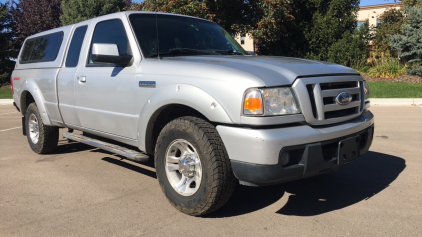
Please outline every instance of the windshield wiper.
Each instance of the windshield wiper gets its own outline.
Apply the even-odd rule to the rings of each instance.
[[[158,54],[150,54],[149,57],[157,57],[158,55],[161,56],[173,56],[192,55],[198,55],[202,54],[211,55],[218,55],[218,53],[201,50],[186,48],[173,48],[175,49],[171,49],[167,52],[161,52]]]

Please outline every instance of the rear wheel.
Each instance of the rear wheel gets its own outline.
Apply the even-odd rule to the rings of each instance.
[[[194,117],[182,117],[172,121],[165,126],[158,137],[155,153],[155,160],[157,177],[161,187],[167,198],[174,207],[185,214],[198,216],[213,212],[221,207],[228,201],[232,194],[236,183],[228,156],[223,143],[214,126],[204,120]]]
[[[41,116],[37,107],[35,103],[31,103],[28,107],[25,117],[25,122],[27,138],[30,146],[33,151],[39,154],[45,154],[53,151],[57,147],[59,136],[59,128],[57,127],[44,125]]]

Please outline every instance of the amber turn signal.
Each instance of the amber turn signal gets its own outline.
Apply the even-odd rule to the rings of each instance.
[[[262,103],[260,98],[246,98],[245,101],[244,108],[245,110],[249,110],[250,112],[254,113],[258,110],[261,110],[262,108]]]
[[[262,115],[263,113],[263,104],[261,91],[257,89],[251,89],[245,94],[243,110],[245,115]]]

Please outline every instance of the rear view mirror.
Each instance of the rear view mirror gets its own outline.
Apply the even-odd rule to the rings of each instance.
[[[132,58],[132,56],[130,55],[120,55],[118,47],[116,44],[110,44],[94,43],[92,47],[92,61],[95,63],[110,63],[124,65],[128,65]]]

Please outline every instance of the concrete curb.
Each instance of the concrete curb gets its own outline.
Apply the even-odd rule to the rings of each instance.
[[[14,100],[12,99],[0,99],[0,105],[7,105],[8,104],[13,105]]]
[[[370,102],[371,100],[371,105],[385,105],[389,106],[400,105],[422,105],[422,98],[392,98],[378,99],[374,98],[373,100],[371,97]]]

